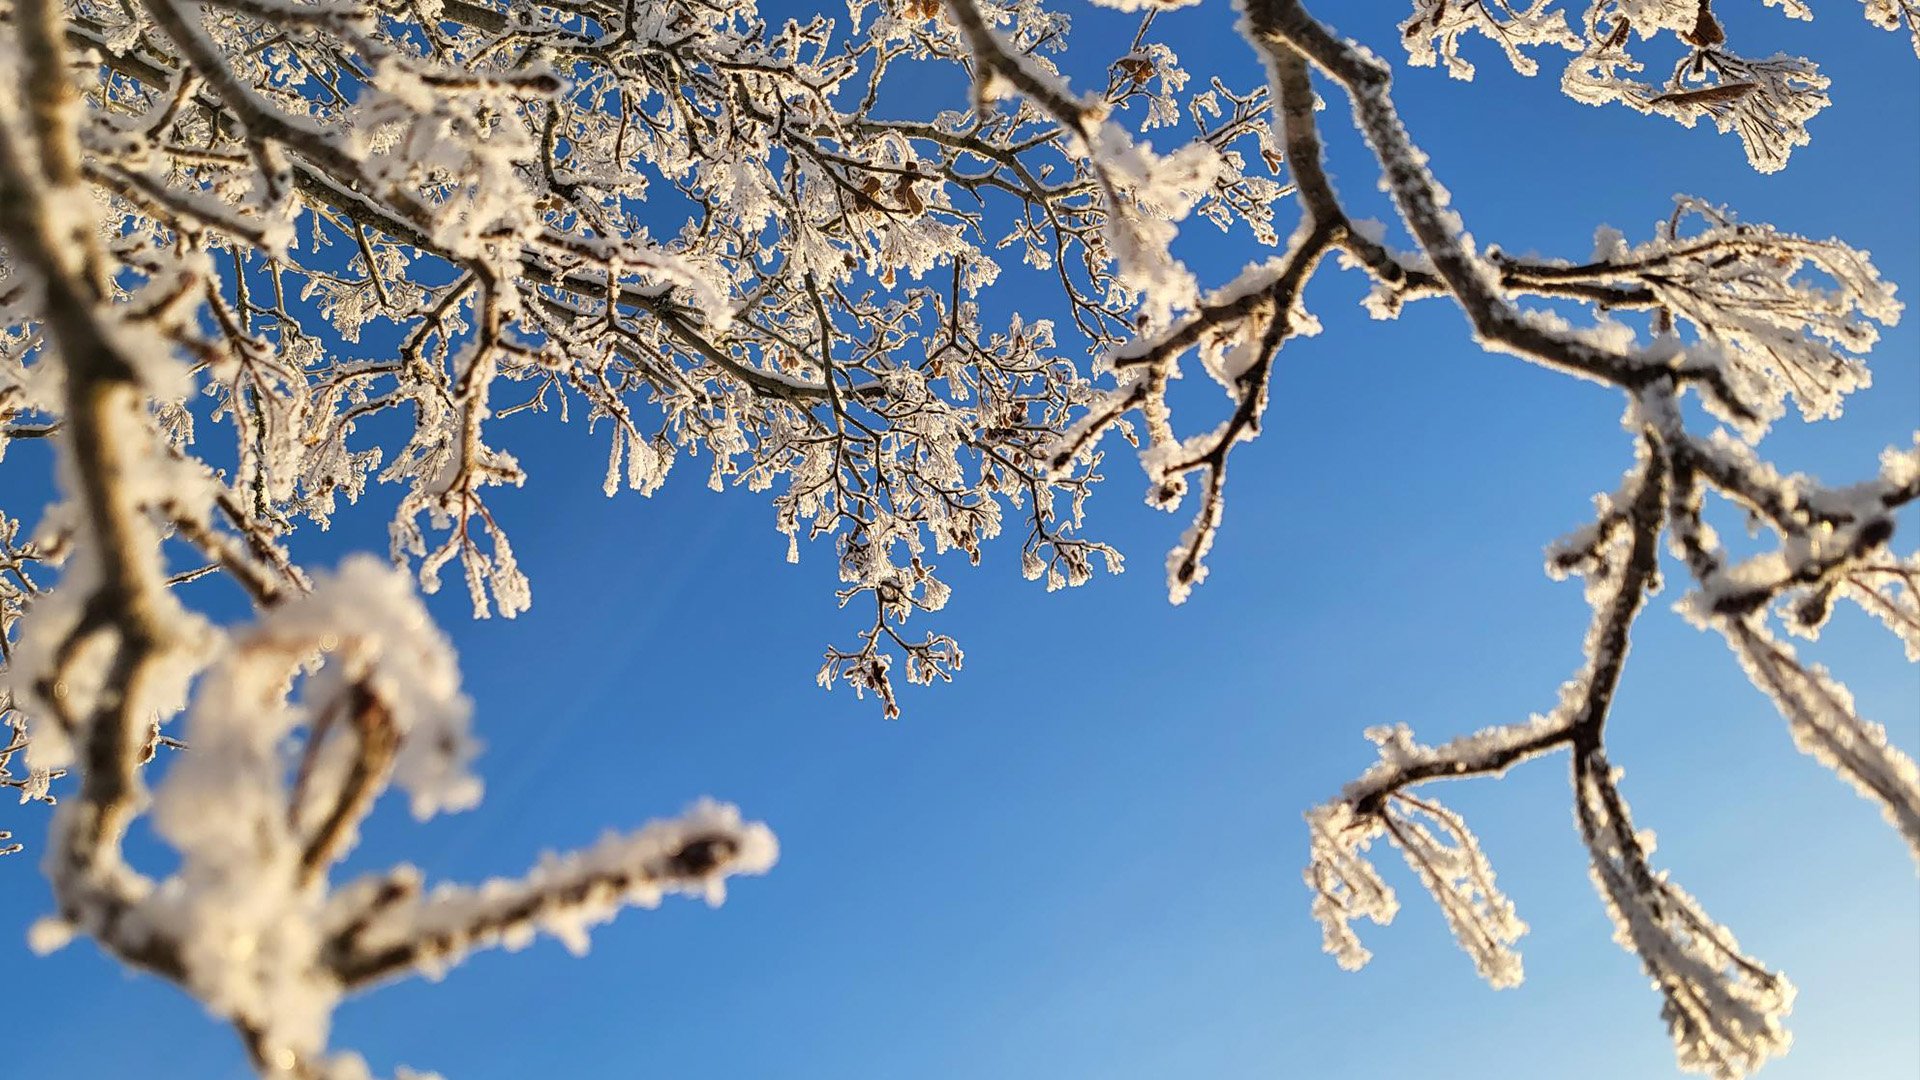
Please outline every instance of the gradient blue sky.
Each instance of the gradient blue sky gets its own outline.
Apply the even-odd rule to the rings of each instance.
[[[489,797],[480,810],[415,827],[396,804],[380,811],[355,865],[412,859],[437,877],[519,872],[544,848],[575,846],[711,793],[774,825],[784,851],[771,876],[740,881],[719,911],[681,900],[603,928],[583,961],[552,944],[475,958],[438,984],[404,983],[348,1004],[336,1035],[383,1071],[404,1063],[463,1080],[545,1077],[880,1078],[1632,1078],[1674,1075],[1656,994],[1611,936],[1574,834],[1563,758],[1443,792],[1476,827],[1526,921],[1527,984],[1501,993],[1481,985],[1411,876],[1381,849],[1405,908],[1393,927],[1362,931],[1377,958],[1362,974],[1343,974],[1322,954],[1299,874],[1306,848],[1300,814],[1368,763],[1362,727],[1404,720],[1434,740],[1546,708],[1575,666],[1586,613],[1577,585],[1550,583],[1540,571],[1542,545],[1585,520],[1590,493],[1612,487],[1630,456],[1615,395],[1475,350],[1455,310],[1432,302],[1380,324],[1358,310],[1359,279],[1328,271],[1308,295],[1327,332],[1287,346],[1265,436],[1240,452],[1211,578],[1182,609],[1166,605],[1159,565],[1184,524],[1143,508],[1138,469],[1116,450],[1092,524],[1128,552],[1133,570],[1060,595],[1019,580],[1017,549],[996,545],[957,585],[944,625],[968,650],[956,685],[905,695],[906,720],[811,683],[821,646],[851,629],[832,607],[832,553],[817,547],[789,567],[765,502],[742,491],[712,495],[688,467],[655,499],[601,497],[604,444],[580,427],[516,420],[504,441],[533,477],[497,503],[536,587],[533,611],[514,622],[471,622],[457,594],[432,604],[458,644],[483,737]],[[1796,980],[1795,1049],[1768,1080],[1910,1080],[1920,1073],[1920,888],[1902,844],[1871,807],[1791,746],[1782,723],[1718,644],[1669,613],[1670,594],[1642,622],[1610,731],[1628,799],[1661,841],[1656,858],[1757,956]],[[1782,175],[1751,174],[1733,140],[1559,97],[1551,79],[1513,79],[1484,45],[1478,84],[1403,68],[1397,94],[1412,130],[1483,242],[1581,258],[1602,221],[1643,239],[1680,191],[1731,204],[1746,218],[1869,247],[1888,278],[1920,290],[1920,78],[1907,45],[1838,3],[1811,28],[1766,14],[1739,20],[1748,52],[1807,51],[1835,76],[1834,103]],[[169,986],[123,973],[85,944],[35,959],[21,932],[49,903],[28,855],[0,864],[0,971],[9,975],[0,1075],[71,1078],[246,1076],[234,1039]],[[1769,442],[1778,461],[1839,481],[1860,477],[1920,422],[1920,338],[1910,318],[1876,352],[1876,383],[1837,425],[1786,424]],[[1920,679],[1891,638],[1848,610],[1816,649],[1909,752],[1920,749]],[[1254,71],[1221,0],[1166,19],[1192,65]],[[383,542],[384,494],[298,551],[313,566]],[[1337,107],[1326,115],[1337,183],[1363,205],[1375,182]],[[1390,57],[1401,5],[1319,5]],[[1200,240],[1190,251],[1222,281],[1242,257]],[[44,813],[25,807],[0,820],[37,842]],[[1083,20],[1089,39],[1127,32],[1109,13]],[[28,447],[9,463],[10,485],[35,461]]]

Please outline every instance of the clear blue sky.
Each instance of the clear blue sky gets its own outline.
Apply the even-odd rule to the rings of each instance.
[[[713,794],[774,825],[784,850],[770,877],[740,880],[722,910],[682,901],[619,919],[579,961],[551,942],[475,958],[439,984],[405,983],[354,1001],[339,1014],[336,1037],[384,1072],[405,1063],[464,1080],[576,1077],[979,1080],[1465,1077],[1632,1078],[1674,1075],[1656,993],[1611,936],[1574,833],[1563,758],[1441,793],[1475,825],[1531,932],[1524,987],[1495,993],[1479,982],[1409,873],[1380,850],[1405,909],[1391,928],[1365,930],[1373,966],[1347,975],[1322,954],[1299,876],[1306,846],[1300,815],[1368,763],[1363,727],[1402,720],[1433,741],[1547,708],[1576,664],[1586,613],[1576,584],[1552,584],[1539,570],[1543,545],[1586,519],[1590,493],[1612,487],[1629,458],[1616,395],[1475,351],[1455,310],[1430,302],[1387,324],[1365,318],[1356,276],[1325,272],[1309,297],[1327,332],[1287,346],[1265,436],[1240,452],[1211,578],[1182,609],[1167,606],[1158,566],[1185,523],[1144,509],[1138,469],[1116,450],[1092,518],[1133,560],[1129,574],[1053,596],[1018,578],[1018,550],[999,544],[957,586],[944,625],[968,650],[956,685],[905,696],[906,720],[811,683],[822,645],[851,629],[832,607],[832,553],[814,547],[792,568],[763,499],[708,492],[690,467],[653,500],[600,495],[604,445],[581,427],[515,419],[506,443],[533,478],[497,502],[535,586],[534,610],[515,622],[470,622],[461,595],[435,597],[477,703],[489,796],[480,810],[415,827],[395,804],[374,821],[355,866],[411,859],[436,876],[475,880]],[[1910,1080],[1920,1072],[1920,887],[1904,847],[1868,804],[1791,746],[1783,724],[1718,644],[1669,613],[1670,593],[1643,619],[1610,732],[1638,820],[1660,834],[1656,861],[1800,988],[1793,1054],[1764,1073],[1771,1080]],[[1807,50],[1834,74],[1833,105],[1782,175],[1751,174],[1733,140],[1559,97],[1550,74],[1522,83],[1483,46],[1478,84],[1402,67],[1398,95],[1412,130],[1483,242],[1581,258],[1602,221],[1643,239],[1680,191],[1731,204],[1746,218],[1867,246],[1909,300],[1920,290],[1920,76],[1904,39],[1872,29],[1845,3],[1810,28],[1768,14],[1740,20],[1749,52]],[[0,1075],[69,1078],[245,1076],[234,1038],[168,985],[120,972],[85,944],[41,960],[24,950],[23,930],[49,903],[28,855],[0,864],[0,969],[9,979]],[[1834,425],[1785,424],[1770,442],[1777,460],[1837,481],[1859,478],[1920,423],[1920,314],[1882,342],[1873,387]],[[1847,610],[1816,649],[1909,753],[1920,748],[1920,680],[1890,637]],[[1194,65],[1253,71],[1220,0],[1170,18]],[[298,550],[312,566],[379,545],[387,495]],[[1373,199],[1374,178],[1335,105],[1326,115],[1336,181],[1358,202]],[[1392,57],[1401,5],[1322,5],[1324,12]],[[37,844],[44,812],[23,807],[0,820]]]

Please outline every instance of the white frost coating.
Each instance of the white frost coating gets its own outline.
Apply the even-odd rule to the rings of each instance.
[[[56,706],[69,703],[77,713],[89,708],[98,697],[113,642],[103,632],[68,647],[74,650],[66,678],[58,678],[62,645],[71,640],[81,621],[85,599],[93,590],[98,576],[90,554],[84,550],[71,561],[62,586],[40,595],[15,625],[20,640],[0,673],[0,690],[27,716],[24,725],[29,741],[24,751],[30,768],[52,771],[67,768],[74,760],[76,748],[57,718]],[[42,687],[52,690],[51,700],[40,693]]]
[[[610,921],[623,907],[656,907],[665,894],[678,893],[697,896],[716,906],[725,898],[725,877],[735,874],[764,874],[777,862],[778,848],[772,832],[761,824],[743,822],[736,807],[703,799],[678,819],[654,822],[630,834],[610,833],[592,847],[564,855],[547,855],[531,873],[520,879],[494,879],[478,887],[444,886],[381,909],[353,936],[354,953],[370,955],[401,953],[405,965],[437,977],[477,948],[500,946],[515,950],[528,944],[536,932],[552,935],[576,955],[587,952],[590,928]],[[378,883],[365,883],[342,891],[347,911],[359,907],[358,897]]]
[[[1105,102],[1077,97],[1050,64],[1018,48],[989,23],[1007,17],[1001,8],[976,6],[972,0],[961,0],[955,9],[979,70],[974,87],[981,102],[1028,94],[1069,132],[1085,156],[1105,196],[1104,233],[1115,267],[1115,282],[1125,298],[1138,305],[1147,325],[1161,325],[1174,311],[1192,307],[1198,292],[1194,274],[1170,253],[1177,227],[1228,167],[1218,150],[1203,140],[1192,140],[1165,157],[1136,142],[1131,134],[1108,116]]]
[[[305,698],[325,702],[348,685],[361,685],[381,702],[401,740],[394,764],[394,783],[407,793],[416,819],[469,808],[479,801],[482,785],[469,769],[479,749],[469,731],[470,703],[460,691],[457,662],[451,646],[420,604],[406,575],[370,556],[353,556],[333,575],[316,575],[311,593],[291,599],[266,613],[255,627],[237,636],[228,655],[202,686],[189,719],[188,739],[199,751],[170,773],[157,810],[164,818],[167,797],[192,798],[192,786],[174,787],[175,782],[217,778],[221,769],[192,765],[216,755],[200,748],[263,740],[270,747],[278,736],[261,728],[289,729],[306,718],[302,709],[287,709],[283,703],[288,680],[296,668],[318,656],[323,665],[308,681]],[[265,713],[258,702],[275,702]]]
[[[1381,878],[1364,854],[1372,841],[1385,831],[1378,815],[1355,815],[1349,803],[1338,801],[1310,810],[1306,816],[1310,835],[1310,860],[1303,877],[1314,893],[1311,911],[1323,928],[1323,947],[1344,970],[1360,970],[1372,956],[1350,927],[1354,920],[1364,918],[1382,926],[1390,923],[1400,908],[1394,892]]]
[[[1150,325],[1159,325],[1175,310],[1193,307],[1198,288],[1193,273],[1170,253],[1178,226],[1217,178],[1223,165],[1217,152],[1203,142],[1190,142],[1165,158],[1134,142],[1131,136],[1113,122],[1102,122],[1089,152],[1117,198],[1125,201],[1108,215],[1107,235],[1117,263],[1121,282],[1139,299]]]
[[[1486,730],[1440,747],[1421,747],[1404,724],[1372,729],[1366,734],[1379,750],[1380,760],[1344,789],[1340,798],[1309,813],[1313,850],[1305,879],[1317,890],[1312,912],[1322,922],[1326,948],[1344,968],[1358,968],[1369,957],[1348,924],[1362,916],[1382,924],[1390,921],[1398,906],[1362,854],[1373,839],[1384,836],[1398,849],[1440,907],[1458,943],[1475,963],[1476,971],[1495,988],[1517,987],[1524,979],[1521,957],[1512,945],[1527,931],[1510,901],[1497,887],[1494,871],[1464,819],[1440,803],[1399,790],[1423,777],[1442,778],[1459,773],[1488,774],[1474,763],[1504,756],[1506,761],[1495,773],[1558,744],[1550,738],[1566,728],[1557,716]]]
[[[1129,12],[1173,10],[1193,6],[1201,0],[1092,0],[1096,5],[1124,12]]]
[[[1890,31],[1907,30],[1916,57],[1920,57],[1920,4],[1913,0],[1863,0],[1864,14],[1870,23]]]
[[[1908,661],[1920,661],[1920,551],[1901,560],[1888,556],[1884,562],[1869,564],[1848,572],[1837,584],[1836,594],[1854,602],[1878,619],[1902,641]],[[1817,632],[1817,624],[1794,623],[1791,628],[1797,631],[1807,630]]]
[[[1476,69],[1458,53],[1463,35],[1475,31],[1501,46],[1514,70],[1529,77],[1537,73],[1537,63],[1520,50],[1537,45],[1556,45],[1578,51],[1580,42],[1567,25],[1564,12],[1555,9],[1559,0],[1535,0],[1517,11],[1499,0],[1415,0],[1413,13],[1399,25],[1411,64],[1431,67],[1443,61],[1450,76],[1471,81]]]
[[[1723,133],[1737,134],[1753,167],[1765,173],[1783,168],[1792,150],[1810,141],[1805,123],[1830,103],[1824,92],[1829,82],[1808,59],[1779,54],[1760,60],[1741,55],[1726,45],[1726,31],[1709,4],[1693,0],[1592,0],[1572,29],[1558,0],[1413,0],[1411,15],[1399,25],[1410,62],[1421,67],[1444,63],[1452,77],[1471,80],[1475,69],[1460,53],[1463,36],[1476,32],[1500,46],[1512,67],[1522,75],[1533,76],[1539,67],[1527,51],[1546,46],[1574,52],[1562,74],[1561,90],[1574,100],[1595,105],[1619,103],[1644,114],[1664,115],[1690,128],[1704,117]],[[1920,51],[1914,0],[1866,0],[1868,20],[1891,30],[1905,25]],[[1665,36],[1686,47],[1678,64],[1637,60],[1632,51]],[[1799,0],[1766,0],[1795,18],[1811,18],[1811,10]],[[1670,73],[1658,83],[1636,79],[1651,67]]]
[[[1742,954],[1731,932],[1708,918],[1695,899],[1645,862],[1652,849],[1652,834],[1634,832],[1616,787],[1617,774],[1601,758],[1576,776],[1577,816],[1592,859],[1592,877],[1615,925],[1615,941],[1638,956],[1664,1001],[1662,1010],[1682,1068],[1729,1080],[1745,1076],[1788,1049],[1792,1039],[1781,1023],[1793,1005],[1795,989],[1786,978]]]
[[[316,1080],[377,1080],[376,1075],[360,1055],[348,1052],[330,1055],[319,1061],[303,1063]],[[440,1074],[433,1072],[423,1072],[403,1066],[398,1066],[392,1080],[445,1080]]]
[[[27,947],[37,956],[45,956],[58,951],[70,943],[76,933],[76,928],[70,923],[58,917],[48,916],[35,920],[27,931]]]
[[[1837,773],[1863,796],[1879,804],[1884,818],[1903,835],[1916,862],[1920,864],[1920,768],[1911,757],[1889,743],[1884,727],[1860,717],[1849,691],[1831,677],[1822,665],[1801,663],[1790,646],[1776,639],[1757,619],[1716,619],[1716,627],[1727,639],[1751,681],[1772,699],[1787,721],[1796,746]]]
[[[1830,82],[1810,60],[1779,54],[1763,59],[1751,59],[1718,50],[1713,65],[1682,65],[1667,85],[1657,86],[1628,77],[1640,67],[1619,50],[1591,48],[1568,65],[1562,80],[1563,91],[1575,100],[1596,105],[1619,102],[1641,113],[1667,116],[1689,129],[1704,117],[1721,132],[1739,136],[1751,166],[1762,174],[1784,169],[1792,150],[1811,141],[1806,124],[1832,101],[1824,92]],[[1684,9],[1697,13],[1698,6],[1688,3]],[[1668,0],[1671,9],[1683,7]]]
[[[1394,782],[1412,772],[1432,771],[1440,779],[1455,773],[1498,776],[1532,756],[1525,753],[1530,747],[1553,748],[1552,738],[1566,731],[1565,708],[1582,694],[1581,683],[1571,682],[1563,686],[1561,708],[1549,715],[1534,715],[1524,722],[1486,727],[1474,733],[1433,747],[1416,742],[1406,724],[1370,728],[1365,734],[1378,750],[1378,760],[1342,790],[1341,798],[1355,804],[1376,799],[1399,785]],[[1479,767],[1479,763],[1499,759],[1505,763],[1490,772]]]
[[[73,546],[59,584],[35,597],[14,628],[20,640],[0,670],[0,695],[9,696],[27,717],[27,762],[37,772],[55,772],[72,764],[76,749],[59,717],[84,718],[124,688],[107,685],[120,632],[108,624],[85,625],[86,605],[100,585],[102,552],[85,536]],[[155,514],[202,512],[211,495],[206,471],[176,458],[155,435],[130,394],[112,396],[116,405],[101,418],[110,431],[121,488],[132,503]],[[219,637],[204,619],[182,607],[170,592],[157,589],[145,599],[168,630],[129,707],[136,714],[164,723],[184,707],[188,687]],[[157,533],[143,524],[141,540],[124,557],[156,580],[163,576]],[[50,507],[41,533],[85,529],[80,498]],[[62,461],[63,489],[77,492],[69,463]]]
[[[1681,195],[1672,220],[1659,226],[1654,240],[1616,253],[1604,261],[1614,269],[1597,276],[1643,282],[1675,317],[1691,325],[1720,358],[1753,409],[1767,417],[1778,415],[1783,401],[1791,395],[1807,421],[1838,416],[1845,395],[1869,385],[1869,372],[1857,355],[1869,352],[1879,339],[1878,325],[1893,326],[1903,313],[1892,285],[1882,280],[1865,253],[1835,240],[1814,241],[1762,225],[1741,224],[1728,209]],[[1833,284],[1823,288],[1802,276],[1810,269]],[[1680,225],[1698,221],[1700,230],[1683,235]]]
[[[1524,979],[1523,961],[1513,945],[1528,929],[1517,916],[1512,902],[1498,889],[1493,871],[1476,838],[1458,815],[1434,801],[1400,795],[1387,801],[1386,826],[1388,833],[1440,907],[1457,942],[1471,958],[1479,975],[1496,989],[1517,987]]]
[[[299,725],[313,723],[355,686],[379,702],[399,742],[393,779],[410,794],[415,816],[471,806],[481,791],[467,767],[474,753],[452,651],[420,606],[406,575],[365,555],[348,559],[337,576],[317,575],[312,594],[289,599],[234,636],[195,692],[185,731],[192,752],[181,755],[156,793],[153,810],[156,831],[182,854],[182,870],[156,894],[147,916],[177,940],[187,982],[209,1010],[259,1027],[272,1045],[303,1057],[319,1052],[339,990],[318,960],[320,894],[302,884],[299,866],[307,840],[289,819],[283,759],[286,741]],[[306,677],[305,706],[288,705],[289,683],[317,657],[324,666]]]

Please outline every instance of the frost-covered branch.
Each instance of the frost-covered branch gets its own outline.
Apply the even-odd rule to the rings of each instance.
[[[0,230],[20,271],[35,276],[49,341],[61,357],[64,389],[62,438],[77,510],[86,538],[64,578],[61,611],[45,600],[35,605],[33,620],[53,622],[27,656],[16,651],[8,663],[11,701],[29,717],[29,762],[38,770],[80,767],[81,790],[58,810],[53,880],[60,905],[76,920],[109,927],[145,884],[121,863],[121,844],[140,793],[138,771],[148,752],[151,716],[176,694],[163,669],[178,643],[183,615],[167,593],[158,558],[159,535],[145,516],[151,495],[142,491],[151,439],[143,412],[148,376],[101,305],[109,287],[90,203],[83,189],[73,123],[80,104],[66,75],[61,13],[54,0],[28,0],[15,10],[23,54],[16,111],[0,115]]]
[[[1560,702],[1550,713],[1431,747],[1418,744],[1404,725],[1369,731],[1380,759],[1330,803],[1309,812],[1313,849],[1306,879],[1316,892],[1313,911],[1324,927],[1329,950],[1344,967],[1359,967],[1369,956],[1347,924],[1359,916],[1388,923],[1397,910],[1384,886],[1370,884],[1364,849],[1382,834],[1401,849],[1442,908],[1456,937],[1491,984],[1500,988],[1520,983],[1520,959],[1510,947],[1523,930],[1509,902],[1493,888],[1493,873],[1465,821],[1436,803],[1409,794],[1412,788],[1432,781],[1501,775],[1514,766],[1563,747],[1577,757],[1598,751],[1627,654],[1631,626],[1657,583],[1658,545],[1665,481],[1658,455],[1645,450],[1618,494],[1600,499],[1598,520],[1564,544],[1553,560],[1555,570],[1584,575],[1593,618],[1588,629],[1581,672],[1561,688]],[[1451,841],[1439,849],[1430,830],[1415,823],[1415,814],[1437,824]]]
[[[326,963],[346,988],[354,989],[410,972],[438,976],[473,950],[489,947],[522,948],[541,931],[558,938],[576,955],[587,952],[589,928],[612,918],[623,906],[655,907],[666,893],[687,893],[720,903],[727,875],[765,873],[777,857],[772,833],[763,826],[743,822],[732,807],[702,802],[680,819],[652,824],[630,835],[611,834],[591,848],[548,860],[520,881],[494,880],[478,888],[443,886],[424,892],[418,873],[408,868],[343,886],[324,915],[330,927],[324,948]]]
[[[1483,975],[1498,987],[1519,981],[1519,962],[1510,945],[1523,930],[1461,818],[1409,789],[1434,780],[1493,775],[1562,746],[1575,760],[1576,806],[1604,900],[1662,992],[1681,1065],[1725,1076],[1744,1075],[1784,1049],[1790,985],[1746,959],[1688,896],[1649,870],[1605,759],[1604,726],[1627,653],[1628,629],[1659,580],[1658,536],[1671,529],[1700,587],[1685,607],[1726,634],[1755,683],[1779,704],[1802,747],[1839,771],[1912,841],[1920,792],[1912,761],[1852,710],[1851,696],[1822,669],[1803,665],[1766,631],[1759,614],[1777,602],[1796,604],[1794,627],[1815,631],[1836,595],[1853,595],[1901,632],[1910,581],[1887,561],[1893,511],[1913,499],[1911,455],[1890,452],[1880,480],[1838,491],[1773,471],[1750,448],[1791,395],[1807,420],[1834,415],[1843,396],[1865,383],[1862,355],[1901,310],[1862,254],[1836,241],[1817,242],[1737,222],[1726,211],[1686,198],[1654,241],[1634,248],[1604,229],[1587,263],[1523,260],[1476,248],[1393,108],[1386,65],[1317,22],[1295,0],[1249,0],[1246,29],[1269,63],[1290,165],[1308,221],[1333,224],[1349,262],[1376,278],[1375,311],[1390,315],[1404,302],[1436,294],[1454,298],[1483,345],[1627,391],[1640,460],[1620,494],[1601,499],[1599,519],[1554,548],[1549,571],[1583,575],[1595,613],[1583,650],[1585,664],[1552,713],[1429,748],[1403,727],[1373,731],[1381,759],[1336,800],[1310,814],[1312,858],[1306,875],[1329,950],[1347,968],[1366,962],[1352,920],[1390,921],[1398,901],[1364,854],[1382,836],[1401,849]],[[1399,255],[1354,227],[1321,169],[1307,62],[1344,89],[1419,255]],[[1520,62],[1516,46],[1568,38],[1545,3],[1523,10],[1428,3],[1402,29],[1446,43],[1442,54],[1415,48],[1416,63],[1443,54],[1462,72],[1454,48],[1463,29],[1488,31]],[[1780,549],[1731,567],[1716,556],[1693,493],[1704,482],[1778,532]],[[1602,311],[1651,310],[1651,345],[1618,323],[1587,331],[1516,305],[1526,295],[1586,301]],[[1745,438],[1686,431],[1676,394],[1691,387]],[[1191,325],[1212,329],[1227,307],[1202,305]],[[1810,268],[1838,286],[1823,290],[1802,280]],[[1181,350],[1202,339],[1198,331],[1172,341]],[[1702,34],[1712,18],[1704,2],[1697,9]],[[1699,232],[1681,233],[1686,217],[1702,221]],[[1750,154],[1766,140],[1747,131]]]
[[[1413,13],[1400,26],[1411,64],[1425,66],[1443,64],[1454,78],[1472,80],[1476,68],[1460,51],[1471,35],[1482,36],[1497,44],[1514,70],[1530,77],[1539,71],[1532,52],[1545,46],[1574,53],[1563,71],[1560,88],[1572,99],[1593,105],[1622,104],[1640,113],[1665,116],[1691,129],[1701,120],[1740,138],[1751,166],[1765,173],[1784,168],[1793,150],[1811,140],[1806,124],[1831,103],[1824,91],[1830,82],[1810,59],[1779,54],[1760,60],[1734,52],[1711,0],[1585,0],[1535,0],[1524,4],[1495,0],[1413,0]],[[1868,0],[1864,10],[1869,21],[1889,30],[1905,29],[1920,57],[1920,36],[1912,0]],[[1669,40],[1673,61],[1664,80],[1646,81],[1647,63],[1633,54]],[[1799,0],[1777,0],[1768,4],[1792,19],[1812,19],[1813,8]]]
[[[1663,1000],[1662,1009],[1681,1067],[1719,1077],[1745,1076],[1787,1049],[1791,1039],[1781,1023],[1795,998],[1792,984],[1742,953],[1730,932],[1706,916],[1695,899],[1650,866],[1651,834],[1636,831],[1617,788],[1618,774],[1599,748],[1575,755],[1576,820],[1591,855],[1593,878],[1616,928],[1615,940],[1638,955]]]
[[[47,338],[36,364],[59,373],[60,400],[32,405],[57,416],[70,520],[51,540],[65,566],[55,589],[39,587],[24,566],[40,554],[16,546],[17,525],[5,520],[5,700],[10,740],[0,752],[0,774],[23,751],[31,769],[22,791],[47,800],[46,784],[70,768],[80,788],[56,810],[49,870],[58,912],[34,928],[35,947],[49,950],[79,932],[125,963],[176,982],[236,1026],[262,1074],[313,1077],[365,1074],[357,1059],[325,1053],[327,1018],[351,981],[322,950],[328,868],[346,852],[378,795],[391,784],[409,792],[417,816],[472,805],[480,789],[466,769],[473,752],[454,659],[402,577],[367,560],[311,584],[209,474],[158,429],[183,377],[165,343],[183,332],[172,316],[143,304],[155,286],[121,300],[81,165],[80,102],[68,79],[61,10],[33,0],[15,10],[23,63],[17,95],[0,95],[0,231]],[[647,890],[703,891],[713,901],[726,874],[764,871],[774,859],[770,834],[726,809],[703,804],[676,830],[659,826],[634,841],[624,870],[600,850],[577,858],[594,872],[568,881],[535,875],[521,890],[548,923],[606,917],[605,881],[624,881],[623,901],[644,902]],[[163,562],[161,525],[170,525],[245,582],[264,611],[254,626],[231,634],[212,627],[179,604]],[[121,843],[133,818],[151,807],[157,833],[181,854],[180,869],[159,881],[128,865]],[[159,724],[181,708],[191,689],[186,750],[149,800],[142,770],[164,743]],[[289,785],[282,751],[290,739],[305,738],[305,754]],[[181,268],[178,282],[188,294],[204,282],[205,264]],[[225,537],[214,522],[223,513],[245,538]],[[462,922],[431,903],[447,935]],[[286,696],[298,685],[314,706],[289,706]]]

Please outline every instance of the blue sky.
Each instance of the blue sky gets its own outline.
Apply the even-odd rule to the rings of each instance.
[[[853,627],[832,608],[833,556],[820,546],[789,567],[766,502],[745,492],[709,493],[689,467],[652,500],[600,495],[604,443],[542,417],[504,438],[533,478],[497,501],[536,597],[520,620],[474,623],[451,592],[432,604],[458,645],[487,752],[481,809],[416,827],[397,804],[382,809],[355,864],[408,860],[459,880],[520,871],[544,848],[575,846],[713,794],[772,824],[784,850],[771,876],[739,881],[721,910],[678,901],[603,928],[583,961],[552,944],[475,958],[438,984],[403,983],[345,1006],[335,1038],[384,1070],[406,1063],[465,1080],[544,1076],[768,1078],[1086,1078],[1663,1077],[1675,1073],[1655,994],[1611,932],[1586,873],[1560,757],[1441,793],[1473,823],[1531,931],[1521,989],[1487,990],[1395,856],[1379,852],[1405,907],[1392,927],[1363,930],[1374,964],[1347,975],[1322,954],[1299,874],[1307,848],[1300,816],[1368,763],[1364,726],[1405,721],[1431,741],[1547,708],[1576,663],[1586,613],[1577,585],[1548,582],[1539,555],[1629,463],[1616,395],[1475,350],[1456,311],[1430,301],[1385,324],[1359,311],[1360,279],[1328,270],[1308,295],[1327,332],[1287,346],[1265,435],[1239,453],[1210,579],[1183,608],[1168,607],[1158,566],[1185,523],[1143,508],[1138,469],[1116,448],[1092,526],[1129,554],[1130,572],[1052,596],[1019,578],[1016,547],[990,547],[979,571],[960,572],[943,625],[968,651],[955,685],[904,696],[905,720],[811,683],[821,648]],[[1799,988],[1795,1051],[1765,1077],[1912,1080],[1920,1063],[1920,887],[1901,843],[1872,808],[1790,744],[1784,725],[1719,644],[1669,613],[1670,593],[1641,621],[1610,735],[1638,821],[1661,837],[1655,860]],[[1833,104],[1784,174],[1753,175],[1733,140],[1559,97],[1552,78],[1512,79],[1484,46],[1477,84],[1402,67],[1398,95],[1410,128],[1482,241],[1579,258],[1603,221],[1641,240],[1682,191],[1730,204],[1746,218],[1870,248],[1886,277],[1920,291],[1920,153],[1915,137],[1920,75],[1903,39],[1868,28],[1846,4],[1808,28],[1766,13],[1733,27],[1752,52],[1807,51],[1834,74]],[[35,959],[20,932],[48,903],[28,856],[0,864],[0,971],[11,976],[0,1074],[76,1078],[245,1076],[233,1037],[170,986],[122,973],[85,945]],[[1839,482],[1867,475],[1881,446],[1907,441],[1920,415],[1920,317],[1909,317],[1875,353],[1876,382],[1836,425],[1784,424],[1769,442],[1776,460]],[[1902,747],[1920,750],[1920,679],[1889,636],[1847,611],[1816,648]],[[1253,69],[1218,0],[1167,20],[1190,60]],[[384,496],[298,549],[311,565],[383,543]],[[1375,186],[1337,102],[1325,116],[1336,183],[1363,206]],[[1399,5],[1321,6],[1391,57]],[[1243,254],[1203,240],[1186,249],[1217,283]],[[36,842],[42,811],[25,807],[0,821]]]

